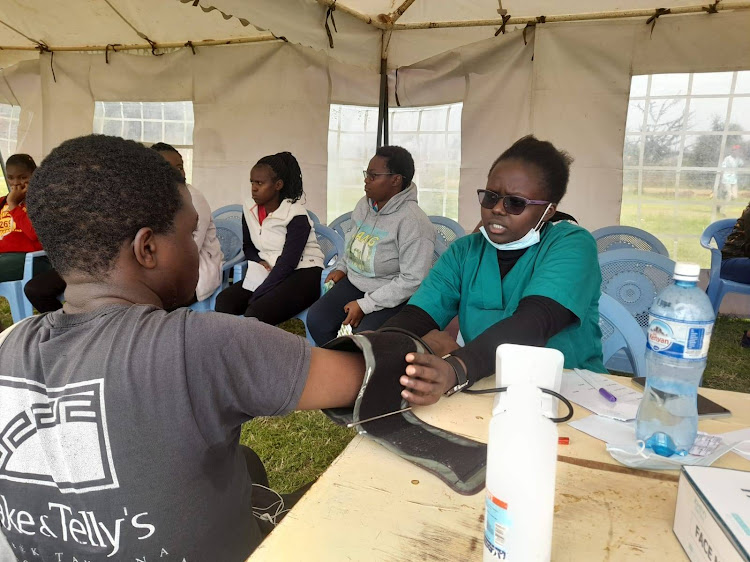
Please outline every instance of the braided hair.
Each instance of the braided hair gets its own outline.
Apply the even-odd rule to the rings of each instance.
[[[265,165],[271,168],[276,178],[283,181],[283,186],[279,193],[279,200],[289,199],[293,203],[299,200],[303,194],[303,186],[301,169],[297,160],[290,152],[282,152],[275,154],[266,156],[260,159],[255,166]]]
[[[6,168],[13,165],[22,166],[26,168],[32,173],[37,167],[37,166],[34,160],[30,155],[26,154],[18,153],[19,154],[14,154],[9,157],[6,162]]]

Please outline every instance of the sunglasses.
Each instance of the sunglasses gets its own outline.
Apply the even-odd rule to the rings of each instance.
[[[551,203],[550,201],[532,200],[519,196],[510,195],[502,196],[493,191],[478,188],[477,192],[479,203],[483,208],[492,209],[502,200],[504,210],[508,213],[514,215],[518,215],[522,213],[528,205],[547,205]]]

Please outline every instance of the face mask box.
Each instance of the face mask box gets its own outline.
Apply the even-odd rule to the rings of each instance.
[[[691,561],[750,562],[750,472],[712,467],[684,466],[680,474],[673,531]]]

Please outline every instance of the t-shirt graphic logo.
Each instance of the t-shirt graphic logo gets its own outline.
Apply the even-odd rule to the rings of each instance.
[[[375,258],[379,242],[388,236],[388,232],[372,226],[369,231],[361,230],[361,222],[355,234],[349,241],[347,249],[347,266],[361,275],[368,277],[375,277]]]
[[[46,388],[43,384],[19,378],[0,376],[0,479],[55,487],[64,493],[82,493],[118,487],[106,424],[102,379],[70,384],[60,388]]]

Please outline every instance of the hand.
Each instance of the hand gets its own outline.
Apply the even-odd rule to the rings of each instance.
[[[429,405],[437,402],[444,393],[457,384],[455,372],[452,366],[446,361],[435,355],[416,353],[410,353],[406,355],[407,365],[405,375],[401,375],[400,382],[405,388],[401,393],[402,397],[412,405]]]
[[[268,271],[270,272],[272,268],[269,263],[263,260],[257,263],[259,263]]]
[[[342,323],[342,324],[347,325],[351,325],[352,328],[357,328],[361,321],[365,315],[357,301],[351,301],[344,306],[344,311],[348,314]]]
[[[460,347],[452,336],[447,331],[432,330],[422,338],[430,347],[437,356],[441,357],[454,351]]]
[[[343,271],[339,270],[335,270],[328,274],[324,282],[333,281],[334,284],[338,282],[346,276],[346,275]]]
[[[15,185],[11,186],[6,201],[9,210],[13,210],[15,208],[25,200],[28,187],[28,181],[20,185]]]

